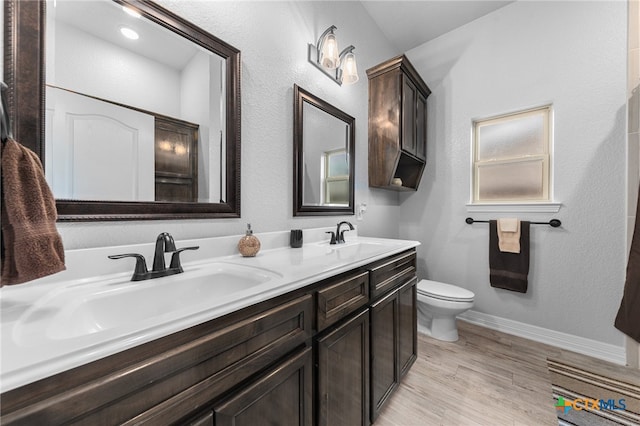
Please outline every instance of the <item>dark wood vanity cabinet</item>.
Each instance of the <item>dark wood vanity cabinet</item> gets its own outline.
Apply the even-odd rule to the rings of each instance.
[[[214,426],[214,422],[213,411],[207,411],[206,413],[199,416],[186,424],[189,426]]]
[[[416,268],[415,251],[409,251],[379,262],[371,267],[371,282],[372,294],[381,294],[379,298],[373,301],[370,308],[371,338],[371,422],[375,421],[381,410],[417,357]]]
[[[110,356],[1,394],[2,406],[0,425],[69,424],[103,425],[124,424],[188,424],[187,419],[196,416],[199,421],[211,411],[212,401],[227,395],[279,360],[285,360],[297,349],[309,344],[312,334],[313,294],[301,294],[276,298]]]
[[[398,360],[400,379],[404,377],[417,358],[417,277],[413,279],[401,287],[398,291]]]
[[[317,380],[317,398],[318,426],[348,425],[352,426],[369,425],[369,378],[370,374],[369,365],[369,312],[366,308],[357,315],[343,323],[317,340],[318,375]]]
[[[371,422],[375,421],[381,410],[417,357],[416,294],[416,287],[417,279],[414,278],[372,305],[371,310]]]
[[[318,333],[315,344],[317,373],[316,388],[316,424],[320,426],[349,425],[369,425],[369,331],[370,272],[366,267],[326,281],[317,291],[317,325]]]
[[[372,422],[416,357],[415,288],[415,250],[412,249],[176,333],[4,393],[1,397],[0,425],[62,424],[110,425],[114,424],[133,425],[145,424],[209,426],[273,424],[286,425],[367,425]]]
[[[393,292],[373,304],[371,310],[371,422],[375,421],[380,411],[399,381],[397,357],[398,339],[398,300],[397,293]]]
[[[372,423],[417,357],[416,288],[416,250],[409,250],[366,266],[362,272],[349,275],[323,287],[318,292],[318,326],[320,333],[317,339],[317,425],[322,426],[345,425],[367,425]],[[322,332],[323,312],[341,313],[342,320]],[[325,306],[334,307],[330,311]]]
[[[351,314],[361,307],[366,305],[369,301],[370,286],[369,282],[369,271],[365,270],[343,276],[336,280],[332,280],[317,291],[317,329],[320,331]]]
[[[407,251],[380,261],[374,264],[369,267],[370,273],[370,283],[372,298],[380,296],[400,286],[416,276],[416,258],[415,251]]]
[[[369,81],[369,186],[402,191],[417,190],[426,162],[427,126],[427,99],[431,92],[405,55],[401,55],[367,70]]]
[[[214,406],[213,410],[216,426],[240,426],[273,425],[292,426],[312,424],[312,348],[306,348],[267,372],[235,394]]]

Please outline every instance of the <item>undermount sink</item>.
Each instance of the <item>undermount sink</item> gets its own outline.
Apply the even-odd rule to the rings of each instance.
[[[29,345],[42,338],[53,340],[64,340],[116,329],[123,329],[175,319],[203,310],[241,292],[249,291],[282,275],[263,268],[220,262],[186,268],[184,273],[167,277],[135,282],[125,278],[112,279],[92,285],[78,285],[57,291],[37,302],[23,314],[14,330],[14,338],[22,344]]]

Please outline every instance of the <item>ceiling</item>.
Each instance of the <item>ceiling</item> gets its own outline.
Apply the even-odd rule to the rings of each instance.
[[[507,5],[514,1],[474,0],[419,0],[409,1],[399,0],[395,1],[389,0],[378,1],[362,0],[361,3],[390,42],[401,52],[405,52],[443,34],[468,23],[495,10]]]
[[[47,24],[63,23],[94,37],[98,40],[115,45],[131,52],[135,55],[142,56],[177,70],[182,70],[189,62],[199,49],[195,44],[148,20],[126,14],[121,5],[113,2],[79,1],[75,0],[56,0],[47,4],[47,18],[51,21]],[[121,36],[120,30],[123,26],[133,29],[139,34],[140,38],[134,42]]]
[[[496,0],[360,0],[363,6],[386,37],[399,52],[405,52],[443,34],[468,23],[514,1]],[[154,25],[143,26],[144,22],[123,14],[121,8],[115,7],[109,2],[100,3],[69,0],[57,0],[53,2],[56,18],[80,27],[85,31],[118,44],[125,48],[133,49],[131,43],[118,36],[115,40],[110,35],[114,30],[113,26],[128,21],[127,25],[131,26],[140,32],[148,32],[162,29]],[[144,35],[135,44],[140,46],[150,39],[162,41],[144,49],[148,52],[156,52],[151,58],[162,63],[172,61],[169,65],[179,69],[190,59],[194,52],[184,47],[179,47],[175,50],[178,54],[167,55],[166,53],[175,42],[176,37],[167,37],[166,30]]]

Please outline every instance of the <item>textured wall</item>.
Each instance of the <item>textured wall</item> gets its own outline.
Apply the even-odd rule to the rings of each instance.
[[[433,91],[429,101],[429,130],[428,163],[419,193],[401,197],[401,238],[418,238],[423,244],[419,249],[419,276],[457,284],[476,292],[476,311],[619,346],[623,345],[622,335],[613,326],[624,283],[625,239],[626,2],[516,2],[408,52],[409,57]],[[525,213],[517,215],[523,219],[546,221],[555,216],[562,220],[562,228],[532,227],[529,293],[523,294],[490,288],[488,276],[488,226],[480,224],[469,226],[463,222],[466,215],[481,219],[514,216],[500,213],[468,213],[465,205],[470,198],[471,123],[474,118],[485,117],[552,102],[555,116],[553,175],[555,185],[555,200],[563,204],[558,214]]]
[[[247,2],[163,0],[159,3],[236,47],[242,51],[242,219],[59,224],[66,248],[92,247],[152,241],[160,231],[169,231],[178,239],[239,234],[244,232],[246,222],[250,222],[256,232],[327,226],[337,223],[342,217],[293,218],[292,214],[293,100],[293,84],[297,84],[329,102],[356,118],[356,203],[366,202],[369,208],[362,221],[357,223],[362,235],[397,237],[398,196],[394,193],[369,190],[367,180],[367,80],[365,70],[397,54],[358,2]],[[340,87],[307,62],[307,42],[315,43],[319,35],[331,24],[338,26],[337,37],[341,46],[354,45],[359,68],[360,80],[356,85]],[[344,217],[355,224],[355,216]]]

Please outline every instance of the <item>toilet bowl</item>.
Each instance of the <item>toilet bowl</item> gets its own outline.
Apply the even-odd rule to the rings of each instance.
[[[474,293],[466,289],[449,284],[428,280],[421,280],[417,285],[417,290],[418,330],[438,340],[453,342],[458,340],[458,335],[456,323],[456,316],[464,312],[472,307],[474,303]]]

